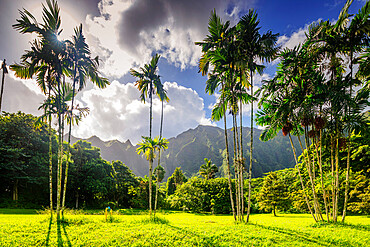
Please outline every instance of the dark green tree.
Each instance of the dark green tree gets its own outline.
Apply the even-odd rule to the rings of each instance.
[[[261,190],[258,195],[257,200],[261,208],[265,209],[265,211],[272,210],[275,217],[276,215],[276,208],[280,208],[284,209],[286,205],[289,200],[289,195],[287,190],[287,186],[284,180],[279,177],[277,172],[270,172],[265,178]]]

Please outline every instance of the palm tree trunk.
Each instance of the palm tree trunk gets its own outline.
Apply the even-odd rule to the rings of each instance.
[[[319,218],[318,208],[318,204],[317,204],[315,187],[312,175],[311,165],[311,161],[309,155],[308,145],[307,140],[307,131],[305,126],[305,142],[307,151],[307,155],[305,154],[303,146],[299,136],[298,137],[299,142],[305,159],[306,167],[310,179],[312,192],[314,205],[315,214],[317,219]]]
[[[60,78],[57,78],[58,84],[58,104],[57,102],[58,108],[58,126],[59,124],[58,131],[58,142],[59,140],[58,147],[58,161],[57,180],[57,220],[61,219],[60,218],[60,209],[61,203],[60,205],[61,193],[61,187],[62,167],[62,155],[63,150],[62,135],[62,124],[61,105],[62,105],[61,98],[62,97],[60,83]]]
[[[62,210],[64,210],[65,206],[65,201],[67,184],[68,176],[69,161],[71,156],[70,149],[71,137],[72,123],[73,111],[75,95],[76,74],[76,63],[74,67],[73,86],[72,95],[71,108],[69,128],[68,137],[68,153],[67,151],[68,157],[66,163],[65,173],[63,191]]]
[[[52,156],[52,117],[50,109],[51,106],[49,106],[48,120],[49,136],[49,180],[50,198],[50,207],[51,215],[52,217],[53,207],[53,202],[52,177]],[[51,93],[51,89],[49,85],[49,93],[48,97],[50,100]]]
[[[240,101],[240,160],[241,184],[241,198],[242,202],[241,207],[242,220],[244,221],[244,158],[243,153],[242,128],[242,115],[243,117],[242,110],[242,101]]]
[[[317,221],[317,220],[313,212],[312,211],[308,198],[306,194],[306,192],[302,177],[300,171],[300,170],[296,153],[295,147],[294,147],[292,139],[290,134],[289,132],[289,137],[290,141],[294,156],[296,164],[296,166],[299,176],[301,184],[305,199],[307,206],[311,214],[315,221],[316,223]]]
[[[350,137],[351,135],[351,123],[349,123],[348,140],[348,147],[347,160],[346,177],[345,194],[343,211],[342,220],[342,222],[344,222],[346,215],[348,199],[349,187],[349,177],[350,163],[351,143]],[[350,60],[350,69],[351,77],[350,94],[350,98],[352,98],[352,88],[353,68],[353,50],[351,45]],[[348,111],[350,115],[350,110],[351,108],[349,104]]]
[[[229,151],[228,138],[227,131],[226,112],[226,108],[225,104],[223,104],[224,110],[224,128],[225,142],[226,150],[227,168],[228,177],[229,189],[230,199],[232,211],[234,219],[235,221],[236,219],[235,208],[234,204],[232,188],[231,174],[230,169]],[[223,83],[222,86],[223,88]]]
[[[4,87],[5,77],[6,69],[6,65],[3,65],[2,80],[1,90],[0,97],[0,116],[2,113],[2,103],[3,95]],[[5,58],[4,61],[3,63],[5,63]],[[5,66],[5,70],[4,68]]]
[[[233,118],[233,131],[234,155],[233,159],[234,163],[235,176],[236,194],[236,212],[237,220],[239,220],[240,213],[240,209],[239,192],[239,185],[238,172],[237,157],[236,136],[236,132],[235,119],[235,115],[234,113],[232,114]]]
[[[335,152],[335,208],[334,215],[335,215],[334,220],[335,224],[337,222],[338,212],[338,208],[339,190],[339,140],[337,136],[337,146]]]
[[[151,158],[149,161],[149,214],[151,217],[152,213],[152,167],[153,161]],[[153,152],[152,150],[151,152]]]
[[[153,98],[152,91],[153,90],[152,81],[150,84],[150,90],[149,94],[150,100],[150,124],[149,137],[152,138],[152,100],[153,102],[152,96]]]
[[[251,121],[250,146],[250,162],[249,171],[248,175],[249,175],[248,194],[248,202],[247,215],[246,222],[249,222],[250,211],[251,205],[251,184],[252,172],[253,154],[253,100],[252,98],[251,107]],[[253,73],[251,69],[250,73],[251,85],[251,95],[253,98]]]
[[[157,169],[157,183],[156,190],[155,201],[154,210],[154,214],[155,216],[157,205],[158,192],[159,182],[158,177],[159,172]],[[164,104],[162,99],[161,104],[161,115],[160,132],[160,140],[162,137],[163,120],[163,116]],[[161,148],[159,148],[158,155],[158,163],[157,167],[159,167],[160,163],[161,153]]]
[[[318,162],[319,166],[320,175],[321,185],[323,193],[324,205],[327,218],[328,223],[329,221],[329,215],[327,202],[326,197],[326,191],[324,185],[323,178],[322,161],[322,131],[320,128],[320,157],[318,151],[318,146],[316,142],[315,145],[315,149]]]

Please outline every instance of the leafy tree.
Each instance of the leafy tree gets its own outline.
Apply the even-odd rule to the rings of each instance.
[[[217,167],[215,164],[212,164],[212,161],[205,158],[204,160],[204,164],[200,166],[199,174],[205,178],[206,180],[215,178],[215,174],[218,172],[218,168]]]
[[[166,186],[166,195],[169,196],[173,194],[176,190],[176,188],[187,181],[187,179],[180,167],[176,167],[176,168],[171,176],[168,178]]]
[[[139,184],[135,176],[129,168],[124,164],[120,161],[113,161],[110,163],[112,170],[110,174],[113,179],[113,194],[115,205],[118,207],[123,207],[121,206],[130,207],[129,202],[131,198],[132,197],[128,194],[130,189],[135,187]]]
[[[285,208],[286,204],[289,200],[289,196],[287,191],[285,181],[278,177],[278,174],[275,172],[270,172],[265,178],[260,192],[257,198],[258,202],[262,209],[268,210],[272,210],[276,217],[276,208]]]
[[[47,180],[47,175],[48,131],[45,124],[40,128],[35,128],[36,117],[26,114],[20,112],[16,113],[4,113],[0,118],[0,185],[1,195],[7,195],[11,192],[13,201],[27,198],[31,202],[36,203],[42,201],[45,195],[44,185]],[[55,139],[54,144],[56,145]]]

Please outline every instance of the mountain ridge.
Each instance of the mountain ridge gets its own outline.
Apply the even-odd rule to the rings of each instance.
[[[223,155],[225,148],[224,130],[218,127],[200,125],[195,128],[186,130],[175,137],[168,138],[169,143],[168,149],[162,152],[161,159],[161,164],[166,170],[166,178],[172,174],[176,167],[180,166],[188,177],[196,174],[203,163],[204,158],[208,158],[219,167],[221,171],[218,175],[225,175],[225,168]],[[268,142],[262,142],[258,139],[262,130],[254,129],[254,150],[253,177],[258,177],[267,172],[286,168],[290,167],[294,167],[294,160],[289,141],[280,134],[272,140]],[[103,141],[95,135],[86,139],[71,137],[72,144],[80,140],[85,140],[92,143],[92,145],[100,148],[102,158],[109,161],[116,160],[120,160],[124,163],[138,176],[144,176],[148,174],[148,162],[141,156],[137,155],[136,151],[137,145],[133,145],[130,140],[123,142],[116,140]],[[249,167],[250,127],[243,127],[243,148],[246,160],[246,167]],[[231,129],[227,130],[229,140],[230,162],[233,158],[232,150],[233,146]],[[158,163],[156,159],[153,164],[154,168]]]

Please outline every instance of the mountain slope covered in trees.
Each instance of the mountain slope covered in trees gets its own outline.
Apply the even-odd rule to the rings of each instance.
[[[161,153],[161,165],[165,167],[166,173],[165,179],[171,175],[176,167],[181,167],[185,174],[189,177],[198,172],[200,167],[204,162],[204,158],[211,159],[214,164],[216,164],[220,171],[216,176],[224,176],[224,170],[222,166],[224,162],[225,152],[225,143],[222,129],[217,127],[207,126],[200,125],[194,129],[190,129],[175,137],[169,139],[168,149]],[[254,156],[254,168],[252,172],[254,177],[260,177],[266,172],[293,167],[294,165],[294,159],[288,138],[280,135],[268,142],[263,142],[258,139],[262,131],[255,128],[254,143],[255,141]],[[100,148],[102,157],[108,161],[115,160],[120,160],[124,163],[138,176],[144,176],[148,174],[148,163],[144,158],[136,154],[136,147],[130,141],[122,142],[115,140],[105,142],[94,136],[87,139],[92,145]],[[243,147],[246,160],[249,161],[249,152],[250,128],[244,126],[243,131]],[[230,129],[228,131],[230,150],[233,144],[232,139],[232,133]],[[158,161],[156,159],[153,164],[156,166]],[[74,137],[73,142],[79,140]],[[234,154],[230,153],[230,160]],[[300,149],[296,148],[299,153]]]

